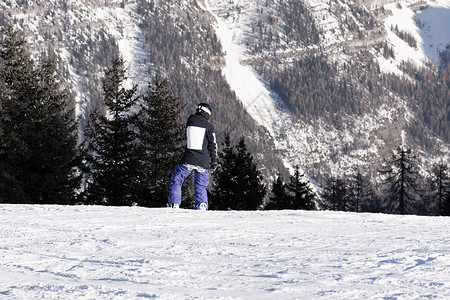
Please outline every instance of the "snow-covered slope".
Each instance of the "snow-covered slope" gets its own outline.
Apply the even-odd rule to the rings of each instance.
[[[381,69],[386,72],[402,75],[402,71],[399,68],[400,64],[406,61],[412,62],[418,66],[425,67],[428,60],[432,60],[437,65],[440,61],[439,54],[450,42],[450,1],[446,0],[437,0],[435,1],[402,1],[399,3],[391,3],[385,6],[385,9],[389,11],[391,15],[385,19],[384,23],[387,34],[387,41],[393,47],[395,58],[387,60],[381,56],[378,59]],[[393,30],[394,27],[401,31],[406,32],[411,35],[417,42],[417,47],[412,47],[405,41],[400,38]]]
[[[320,120],[307,123],[294,119],[278,96],[248,62],[252,59],[248,45],[248,39],[252,31],[251,26],[258,22],[259,14],[266,5],[266,1],[237,0],[231,1],[206,0],[206,9],[214,15],[216,22],[216,32],[220,39],[226,58],[226,65],[223,69],[223,73],[230,85],[251,116],[261,125],[266,128],[275,141],[276,146],[288,168],[298,165],[307,173],[320,165],[326,167],[320,171],[335,175],[345,172],[354,172],[359,168],[366,169],[378,159],[386,149],[386,137],[382,138],[377,133],[399,130],[395,129],[413,121],[414,115],[403,100],[398,99],[380,107],[375,114],[349,115],[343,129],[339,129]],[[448,27],[448,0],[422,2],[431,4],[429,8],[415,13],[411,5],[418,1],[396,1],[402,4],[390,3],[384,7],[392,15],[385,20],[385,29],[388,33],[387,40],[394,48],[396,58],[389,60],[380,55],[378,61],[381,69],[386,72],[403,75],[398,66],[405,61],[413,60],[422,67],[428,58],[436,60],[436,51],[445,47],[446,41],[450,42],[448,30],[439,30],[434,26]],[[336,60],[345,61],[350,58],[342,51],[344,44],[351,42],[356,38],[336,14],[331,13],[331,0],[307,1],[321,33],[321,46],[331,53]],[[434,41],[434,52],[420,41],[418,49],[413,49],[391,31],[391,25],[402,24],[400,28],[411,31],[417,30],[416,18],[424,24],[421,32],[414,32],[414,37],[418,39],[426,32],[425,36]],[[403,130],[397,144],[407,141],[408,138]],[[450,147],[444,145],[441,150],[448,155]],[[271,6],[276,6],[278,1],[271,1]],[[345,4],[338,1],[345,9],[350,10]],[[302,49],[291,49],[293,54]],[[436,139],[435,144],[440,145],[440,141]]]
[[[294,147],[293,152],[297,151],[296,147],[298,143],[296,139],[292,140],[294,136],[293,131],[294,125],[289,112],[278,97],[275,92],[271,91],[269,86],[251,66],[242,64],[242,62],[249,57],[246,54],[247,49],[242,45],[245,43],[245,31],[250,24],[250,20],[244,18],[251,18],[252,14],[238,14],[236,10],[231,10],[233,16],[222,17],[218,16],[226,9],[223,5],[223,1],[206,1],[206,9],[212,13],[216,20],[217,24],[216,31],[220,39],[225,54],[226,64],[222,71],[227,80],[239,99],[243,103],[245,108],[258,124],[266,128],[270,134],[274,139],[277,146],[281,143],[290,144]],[[253,13],[256,8],[250,1],[242,4]],[[285,158],[286,166],[291,167],[291,164]],[[283,136],[280,136],[284,130]]]
[[[450,238],[448,234],[450,218],[297,211],[249,212],[201,212],[189,210],[150,209],[134,207],[50,206],[0,205],[0,299],[6,299],[193,299],[417,299],[421,298],[448,299],[450,295]]]

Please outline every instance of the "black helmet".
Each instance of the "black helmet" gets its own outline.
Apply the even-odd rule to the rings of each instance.
[[[211,114],[212,112],[212,109],[210,105],[206,103],[199,103],[196,108],[196,112],[206,116],[206,114],[208,118]]]

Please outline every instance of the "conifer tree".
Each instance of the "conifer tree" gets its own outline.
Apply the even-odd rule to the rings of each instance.
[[[265,207],[266,210],[278,210],[285,209],[289,208],[290,202],[290,195],[289,195],[287,190],[287,186],[281,174],[278,174],[275,182],[273,183],[270,197],[269,198],[270,201]]]
[[[33,61],[25,48],[26,40],[19,36],[19,32],[10,25],[2,29],[3,38],[0,46],[0,77],[4,90],[1,97],[0,138],[2,142],[0,148],[0,202],[20,203],[63,204],[72,204],[75,200],[75,189],[79,188],[80,178],[76,176],[79,156],[76,149],[77,140],[75,116],[73,111],[68,109],[69,99],[67,92],[62,89],[56,75],[55,63],[50,59],[42,60],[39,65]]]
[[[119,206],[137,204],[142,194],[142,185],[143,177],[140,171],[140,154],[137,140],[136,125],[136,115],[131,110],[137,104],[138,98],[136,94],[137,88],[136,84],[129,88],[124,87],[127,78],[123,58],[115,58],[112,62],[112,67],[106,71],[103,83],[104,103],[107,109],[106,117],[95,112],[92,116],[86,132],[88,139],[89,163],[91,167],[86,194],[88,203]]]
[[[153,83],[149,83],[146,94],[144,95],[140,112],[138,116],[139,138],[144,148],[143,165],[143,172],[145,175],[145,182],[148,189],[148,193],[141,202],[142,205],[158,207],[166,205],[168,197],[168,188],[171,175],[183,151],[183,142],[185,138],[184,124],[182,124],[180,119],[181,109],[181,104],[178,98],[174,97],[168,79],[161,79],[157,75]]]
[[[255,210],[260,208],[263,202],[264,197],[266,196],[267,190],[261,174],[253,157],[247,148],[247,146],[244,138],[242,137],[236,146],[236,166],[238,167],[236,170],[236,181],[237,185],[235,188],[236,209],[241,210]]]
[[[236,165],[236,154],[232,146],[229,133],[226,133],[224,140],[222,143],[222,151],[219,152],[218,157],[218,167],[212,174],[213,181],[212,186],[213,188],[210,194],[210,208],[216,210],[228,210],[235,206],[234,190],[236,183],[235,173]]]
[[[234,147],[231,146],[229,134],[227,134],[223,144],[224,148],[219,155],[218,169],[213,174],[213,190],[211,194],[211,204],[213,209],[220,210],[225,210],[229,209],[236,210],[255,210],[261,207],[264,198],[267,192],[266,188],[262,180],[263,180],[251,153],[247,149],[245,139],[241,138],[238,144]]]
[[[449,178],[448,169],[447,165],[442,163],[440,164],[435,164],[430,175],[429,180],[431,206],[433,211],[437,214],[442,215],[444,210],[443,208],[445,200],[446,195],[449,189]]]
[[[403,214],[411,214],[416,212],[417,204],[417,198],[420,193],[416,182],[418,175],[416,168],[415,156],[413,154],[411,149],[406,149],[403,147],[399,147],[394,152],[391,159],[387,161],[380,172],[384,177],[384,185],[386,186],[387,196],[387,207],[389,212]]]
[[[323,196],[326,202],[326,208],[335,211],[347,211],[347,206],[349,198],[349,189],[344,179],[336,176],[330,176],[327,180],[326,184],[325,184]]]
[[[450,190],[447,190],[447,191],[444,197],[443,204],[441,212],[442,217],[443,216],[450,216]]]
[[[295,174],[290,176],[290,181],[288,185],[288,189],[291,193],[290,209],[314,210],[315,206],[315,202],[314,204],[315,197],[314,193],[310,187],[309,188],[308,182],[303,179],[304,175],[301,175],[298,166],[296,166],[294,173]]]
[[[356,174],[351,178],[350,184],[348,184],[349,194],[350,199],[352,200],[348,208],[356,212],[360,212],[362,207],[365,205],[368,199],[370,187],[367,178],[358,170]]]

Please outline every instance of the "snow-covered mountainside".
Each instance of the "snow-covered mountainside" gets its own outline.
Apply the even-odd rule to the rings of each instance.
[[[450,239],[448,233],[450,218],[300,211],[231,212],[155,209],[132,207],[0,205],[0,299],[6,299],[168,299],[418,299],[422,298],[445,299],[450,298]]]
[[[220,115],[216,117],[218,131],[223,132],[235,129],[257,144],[256,156],[268,173],[274,175],[275,163],[270,155],[279,157],[289,170],[297,165],[312,178],[333,174],[352,173],[359,169],[376,171],[380,162],[402,143],[412,147],[420,157],[423,168],[438,160],[448,161],[450,150],[448,138],[448,122],[435,120],[447,117],[445,112],[429,117],[421,99],[413,101],[391,89],[392,78],[413,82],[414,78],[405,70],[405,63],[412,62],[418,67],[427,69],[439,62],[449,43],[450,0],[355,1],[327,0],[284,1],[278,0],[201,0],[166,1],[158,0],[138,0],[78,1],[0,0],[0,24],[12,19],[13,23],[26,32],[31,48],[36,55],[43,52],[56,55],[63,75],[74,96],[76,111],[81,118],[80,131],[89,112],[101,106],[101,81],[104,71],[116,53],[120,53],[128,64],[130,81],[145,87],[155,70],[170,78],[176,92],[187,106],[205,99],[212,102]],[[322,78],[311,86],[302,80],[297,84],[308,85],[308,96],[314,105],[315,85],[320,89],[328,82],[337,81],[329,87],[328,105],[333,103],[335,92],[347,92],[358,99],[346,95],[346,106],[334,111],[320,106],[307,114],[299,111],[299,107],[311,108],[302,102],[304,94],[290,98],[297,90],[296,81],[286,83],[289,74],[300,60],[310,54],[320,53],[335,70],[334,78]],[[372,86],[381,87],[375,96]],[[245,115],[240,112],[241,106],[245,108]],[[431,112],[443,109],[432,107]],[[276,78],[284,78],[280,85]]]
[[[409,60],[420,66],[425,66],[428,60],[432,60],[435,64],[440,62],[439,52],[444,51],[450,40],[450,1],[442,0],[438,1],[433,1],[429,3],[425,1],[405,1],[400,4],[396,3],[392,3],[385,6],[386,9],[392,13],[384,20],[385,29],[387,32],[387,40],[393,47],[397,58],[386,61],[379,57],[380,66],[384,72],[391,72],[402,75],[402,71],[398,67],[404,61]],[[412,47],[405,41],[400,38],[393,30],[397,26],[399,30],[407,32],[412,35],[417,42],[417,47]]]
[[[379,133],[384,131],[397,131],[397,136],[404,140],[397,140],[399,144],[409,138],[404,131],[400,133],[393,128],[409,122],[414,122],[414,112],[399,98],[394,102],[382,104],[373,114],[348,115],[348,119],[343,128],[338,129],[321,120],[306,122],[294,118],[278,96],[248,62],[255,58],[248,46],[248,40],[259,14],[270,7],[279,6],[279,1],[270,1],[270,5],[264,5],[265,1],[228,1],[206,0],[206,9],[214,15],[217,23],[216,30],[225,52],[226,62],[223,73],[245,107],[258,123],[266,128],[275,139],[276,145],[288,167],[299,165],[307,171],[321,164],[328,165],[330,172],[339,174],[344,170],[351,170],[358,166],[370,166],[376,158],[383,155],[386,145],[386,136],[382,137]],[[367,46],[385,39],[392,46],[396,58],[385,59],[380,53],[373,53],[383,72],[404,75],[399,66],[406,61],[412,61],[420,66],[425,66],[429,59],[439,62],[439,54],[450,41],[450,9],[450,1],[399,1],[385,5],[386,9],[383,26],[364,31],[365,37],[361,40],[354,36],[347,23],[343,23],[343,16],[336,14],[332,6],[342,5],[346,18],[354,18],[360,30],[364,30],[364,26],[352,14],[344,2],[320,1],[306,1],[318,26],[321,30],[320,45],[338,61],[345,62],[352,58],[343,51],[344,47],[359,48],[362,42]],[[282,42],[274,55],[294,57],[306,49],[294,43],[283,43],[283,33],[280,32]],[[396,35],[391,27],[409,31],[418,41],[418,47],[414,49]],[[433,141],[440,146],[440,155],[449,156],[449,145],[437,139]],[[382,33],[384,29],[387,33],[387,39]],[[381,3],[371,3],[372,7]],[[418,7],[422,9],[415,12]]]

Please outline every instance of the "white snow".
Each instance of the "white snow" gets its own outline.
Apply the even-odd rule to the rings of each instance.
[[[338,21],[337,16],[330,12],[330,0],[307,0],[305,1],[312,12],[317,26],[323,32],[323,36],[321,38],[321,46],[329,47],[338,43],[343,43],[346,39],[346,32],[342,27],[339,20]]]
[[[137,14],[136,4],[127,4],[124,8],[116,7],[108,7],[108,6],[96,8],[94,12],[96,20],[102,20],[108,29],[110,34],[116,38],[118,42],[118,47],[121,55],[124,60],[128,78],[126,85],[129,89],[134,84],[139,84],[140,88],[146,87],[150,80],[150,76],[148,73],[148,66],[146,66],[146,55],[143,45],[143,35],[138,25],[139,16]]]
[[[0,299],[137,299],[144,298],[167,299],[419,299],[423,298],[450,299],[450,218],[328,212],[283,211],[259,212],[230,212],[159,209],[129,207],[4,205],[0,206]]]
[[[387,41],[394,50],[395,58],[387,60],[382,57],[378,58],[381,70],[387,73],[402,74],[398,67],[402,62],[407,61],[412,62],[422,68],[429,59],[439,64],[439,52],[445,49],[446,45],[450,43],[450,0],[425,1],[421,3],[418,1],[405,0],[398,3],[391,3],[384,6],[386,10],[392,12],[391,16],[385,19],[385,29],[387,32]],[[390,29],[397,26],[400,31],[406,32],[414,37],[417,42],[417,49],[410,47],[405,41],[398,37],[396,33]],[[418,2],[423,5],[427,4],[427,8],[420,10],[415,10]]]
[[[445,49],[445,48],[450,42],[450,0],[438,0],[430,5],[427,9],[420,11],[415,14],[415,19],[421,22],[424,26],[420,28],[420,33],[423,42],[422,46],[426,55],[437,63],[439,63],[439,52]]]

